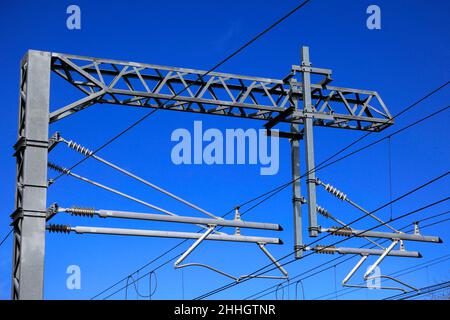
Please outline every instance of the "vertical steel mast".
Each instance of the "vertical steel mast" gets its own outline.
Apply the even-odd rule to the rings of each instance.
[[[21,63],[18,134],[18,140],[14,147],[16,160],[16,181],[15,210],[12,215],[14,232],[13,249],[12,299],[43,299],[46,208],[48,139],[51,53],[29,50]]]
[[[311,94],[311,65],[309,57],[309,47],[304,46],[302,49],[302,60],[301,67],[303,78],[302,85],[304,113],[304,135],[306,163],[306,178],[308,197],[309,229],[309,235],[315,238],[318,234],[316,207],[316,191],[314,149],[314,140],[313,131],[314,127],[312,114],[313,108]]]

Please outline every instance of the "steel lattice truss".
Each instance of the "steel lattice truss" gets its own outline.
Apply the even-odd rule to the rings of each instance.
[[[84,93],[85,97],[51,113],[50,120],[53,122],[86,108],[96,103],[106,103],[140,107],[144,107],[256,119],[268,121],[278,118],[280,122],[303,124],[305,116],[313,117],[314,125],[371,131],[380,131],[393,123],[391,115],[376,91],[343,88],[328,85],[329,81],[311,85],[312,112],[290,109],[294,96],[302,100],[302,83],[296,81],[295,75],[300,66],[293,66],[292,72],[282,80],[203,71],[181,68],[159,66],[155,65],[85,57],[52,53],[52,70]],[[331,71],[320,68],[330,75]],[[312,72],[319,69],[310,68]],[[321,70],[317,74],[325,74]]]

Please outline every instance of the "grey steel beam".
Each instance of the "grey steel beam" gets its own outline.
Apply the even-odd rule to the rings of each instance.
[[[365,237],[380,238],[395,239],[413,241],[424,242],[441,243],[443,242],[441,238],[436,236],[426,236],[418,234],[396,233],[385,232],[373,231],[369,231],[354,229],[340,228],[333,227],[329,228],[321,228],[321,232],[327,232],[332,233],[338,235],[348,236]]]
[[[280,231],[284,229],[278,224],[266,223],[235,220],[215,219],[183,216],[171,216],[167,215],[133,212],[109,210],[99,210],[80,208],[58,208],[58,212],[66,212],[82,216],[89,216],[96,215],[103,218],[118,218],[131,219],[182,223],[207,225],[216,225],[220,226],[233,227],[270,230]]]
[[[304,139],[305,145],[306,167],[306,178],[308,198],[309,234],[312,237],[317,237],[318,233],[316,203],[316,190],[315,171],[313,126],[314,128],[313,118],[307,114],[304,118]],[[302,49],[302,73],[303,79],[302,83],[303,97],[303,110],[307,113],[314,111],[311,99],[311,75],[309,69],[311,65],[309,57],[309,48],[305,46]]]
[[[79,234],[95,234],[116,235],[133,236],[154,237],[173,238],[194,239],[198,239],[204,235],[200,233],[165,231],[153,230],[131,229],[97,227],[78,226],[74,227],[63,225],[54,225],[50,224],[47,228],[50,232],[60,232],[64,233],[75,232]],[[264,244],[283,244],[280,238],[274,238],[250,236],[219,234],[210,234],[204,240],[208,240],[238,242],[263,243]]]
[[[50,67],[51,53],[29,50],[22,61],[21,66],[19,109],[18,141],[15,146],[16,168],[16,180],[15,211],[11,216],[13,220],[12,224],[14,228],[12,286],[12,300],[31,300],[43,299],[44,269],[46,206],[47,178],[48,134],[49,100],[50,88]]]

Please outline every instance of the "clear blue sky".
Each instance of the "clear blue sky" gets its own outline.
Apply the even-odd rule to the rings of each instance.
[[[238,3],[214,1],[129,1],[123,3],[112,1],[3,1],[0,12],[1,76],[0,156],[1,196],[0,235],[8,233],[14,197],[15,163],[12,146],[17,138],[17,119],[19,63],[27,48],[207,70],[298,3],[297,1],[242,1]],[[300,45],[310,45],[312,63],[317,67],[332,68],[336,85],[377,90],[393,114],[449,79],[450,51],[448,40],[450,2],[446,1],[314,1],[220,68],[220,71],[282,79],[290,70],[291,65],[300,63]],[[177,128],[192,128],[193,120],[202,120],[205,128],[261,128],[262,122],[163,111],[155,115],[101,152],[101,156],[125,167],[217,214],[222,214],[238,204],[290,179],[290,158],[288,141],[281,141],[279,175],[259,176],[259,166],[175,166],[170,159],[171,148],[170,133]],[[47,234],[45,274],[45,297],[49,299],[87,299],[174,245],[180,240],[83,235],[63,235]],[[450,114],[445,113],[392,138],[393,196],[397,196],[446,171],[450,162],[449,129]],[[388,201],[388,145],[383,143],[322,171],[318,176],[343,190],[353,199],[368,209],[373,209]],[[145,110],[99,105],[51,126],[51,133],[57,130],[65,137],[94,148],[144,114]],[[143,207],[65,176],[49,189],[48,203],[57,202],[62,206],[80,205],[106,209],[148,211]],[[249,273],[268,263],[254,245],[207,242],[189,258],[193,261],[206,262],[235,274]],[[75,171],[181,214],[195,214],[185,207],[90,160]],[[292,250],[292,215],[290,187],[250,213],[246,219],[281,223],[285,229],[280,235],[286,245],[269,247],[275,256],[282,256]],[[420,260],[389,258],[381,265],[386,274],[448,254],[449,226],[447,222],[424,230],[425,234],[438,234],[447,242],[442,245],[407,243],[407,249],[421,251],[424,257]],[[230,281],[209,271],[196,268],[184,270],[184,298],[193,298]],[[313,298],[333,291],[356,261],[354,259],[332,270],[304,281],[306,298]],[[363,133],[316,128],[316,158],[319,162]],[[446,88],[397,120],[395,126],[380,134],[372,134],[367,143],[446,105],[449,101],[450,91]],[[394,216],[449,195],[448,178],[394,205]],[[169,265],[157,271],[158,287],[154,299],[182,299],[182,272]],[[196,230],[187,226],[168,226],[149,222],[86,220],[60,215],[54,221],[76,225],[101,225],[157,229]],[[400,278],[418,287],[449,279],[449,261]],[[10,298],[11,238],[0,249],[0,299]],[[217,295],[213,298],[243,298],[276,282],[269,280],[253,280]],[[317,201],[348,222],[361,214],[321,192]],[[82,14],[82,30],[71,31],[66,28],[66,7],[71,4],[79,4]],[[66,267],[73,264],[80,265],[82,272],[82,290],[66,290]],[[371,4],[380,5],[382,13],[382,30],[366,29],[366,7]],[[320,254],[292,264],[287,269],[293,276],[331,258]],[[53,161],[69,167],[80,156],[60,145],[50,156]],[[393,293],[371,290],[362,290],[341,298],[381,298]],[[447,203],[398,222],[397,226],[449,209]],[[53,90],[51,109],[70,99],[71,90],[61,91]],[[144,293],[148,290],[147,279],[138,284]],[[345,246],[364,244],[361,240],[351,240]],[[358,226],[362,228],[374,225],[368,220]],[[380,216],[389,217],[390,211],[385,209]],[[123,290],[112,298],[124,298]],[[134,290],[130,288],[128,296],[135,297]]]

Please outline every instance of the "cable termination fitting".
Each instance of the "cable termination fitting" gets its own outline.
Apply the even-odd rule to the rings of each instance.
[[[67,168],[59,166],[53,163],[49,162],[48,163],[48,167],[53,170],[59,172],[63,174],[66,174],[70,173],[70,169],[69,171]]]
[[[334,246],[317,245],[311,249],[317,253],[324,254],[334,254],[336,251],[336,247]]]
[[[75,216],[88,217],[94,217],[95,213],[95,209],[93,208],[71,207],[73,208],[69,208],[65,209],[66,212],[71,213],[71,215]]]
[[[71,140],[67,142],[66,142],[68,146],[69,147],[78,152],[86,156],[91,156],[93,153],[93,151]]]
[[[69,233],[71,232],[71,228],[69,225],[57,224],[49,224],[46,229],[50,232],[61,233]]]
[[[343,200],[343,201],[347,199],[347,195],[341,191],[329,184],[325,184],[327,185],[324,185],[325,190],[332,194],[341,200]]]

